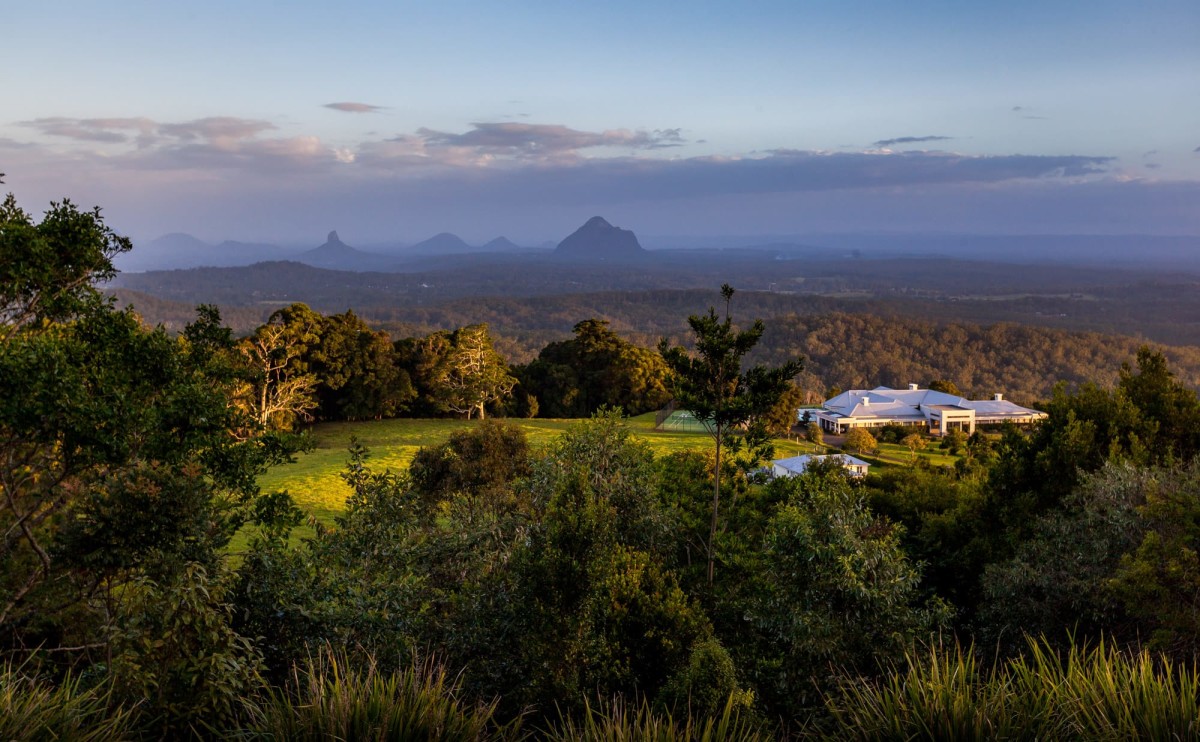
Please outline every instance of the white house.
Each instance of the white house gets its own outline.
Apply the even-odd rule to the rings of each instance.
[[[819,462],[829,459],[838,460],[851,476],[864,476],[868,471],[870,464],[855,457],[843,454],[825,455],[815,455],[806,454],[773,461],[771,467],[771,477],[797,476],[805,472],[810,463]]]
[[[842,434],[854,428],[874,428],[889,425],[921,426],[931,434],[939,437],[954,428],[972,434],[978,425],[1008,422],[1026,424],[1045,419],[1046,413],[1017,405],[1003,399],[1003,395],[997,394],[990,400],[972,400],[910,384],[907,390],[897,390],[882,386],[869,390],[849,390],[827,400],[815,416],[822,429],[832,434]]]

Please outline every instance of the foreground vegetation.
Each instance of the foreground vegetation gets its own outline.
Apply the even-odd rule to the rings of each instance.
[[[1073,647],[1064,654],[1031,640],[1029,655],[988,667],[970,649],[934,645],[914,649],[881,680],[869,681],[849,677],[824,697],[826,716],[790,731],[791,739],[898,740],[1092,739],[1200,739],[1200,676],[1194,667],[1176,665],[1145,652],[1123,652],[1107,646]],[[495,740],[576,740],[755,741],[775,738],[778,726],[739,707],[734,696],[715,712],[699,713],[620,698],[588,701],[578,715],[563,714],[538,722],[522,717],[503,723],[492,704],[464,701],[461,685],[448,677],[446,668],[424,662],[383,673],[373,664],[355,666],[330,651],[299,666],[288,684],[277,690],[264,684],[258,692],[242,699],[242,721],[233,729],[195,728],[200,735],[270,740],[378,740],[382,739]],[[10,666],[0,671],[0,733],[7,739],[133,740],[141,737],[136,711],[115,705],[103,687],[82,688],[76,681],[52,686]]]
[[[765,481],[757,475],[772,423],[793,367],[741,369],[740,358],[759,338],[710,313],[693,321],[698,349],[662,346],[664,379],[695,409],[722,416],[728,436],[655,435],[610,410],[578,422],[377,422],[341,465],[344,500],[294,538],[309,516],[289,494],[259,487],[267,472],[312,446],[291,427],[311,410],[341,411],[388,402],[410,368],[411,402],[477,419],[506,401],[484,398],[514,379],[496,360],[478,328],[390,343],[346,317],[320,317],[295,306],[247,339],[237,339],[208,307],[176,338],[115,309],[91,288],[127,245],[98,216],[60,203],[37,223],[8,199],[0,208],[0,609],[0,732],[7,738],[155,739],[200,738],[724,739],[793,738],[1196,738],[1200,641],[1200,398],[1176,379],[1165,356],[1147,348],[1115,370],[1115,383],[1059,387],[1044,403],[1050,418],[1031,430],[954,440],[953,466],[933,466],[904,431],[879,430],[884,443],[854,440],[855,451],[879,448],[896,463],[854,480],[837,464],[813,465],[803,476]],[[631,359],[654,363],[592,324],[542,359],[559,404],[600,404],[598,376],[562,374],[558,358]],[[336,448],[304,459],[318,497]],[[394,360],[375,375],[346,371],[370,358]]]

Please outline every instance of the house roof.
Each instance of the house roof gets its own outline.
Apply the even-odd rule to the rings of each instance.
[[[828,414],[848,418],[876,418],[924,420],[927,416],[921,411],[928,408],[946,410],[974,410],[978,417],[1003,417],[1028,415],[1039,411],[1026,409],[1006,400],[969,400],[963,397],[928,389],[897,390],[881,386],[870,390],[848,390],[826,401],[824,407]]]
[[[796,473],[803,473],[806,469],[810,462],[817,462],[832,458],[841,459],[844,466],[857,466],[870,467],[869,463],[850,455],[844,454],[816,455],[804,454],[783,459],[772,461],[774,466]]]

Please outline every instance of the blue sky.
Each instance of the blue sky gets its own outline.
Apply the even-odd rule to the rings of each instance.
[[[1070,232],[1200,234],[1200,2],[816,2],[399,3],[119,2],[25,2],[6,10],[7,37],[0,54],[5,104],[0,109],[0,173],[27,209],[60,197],[103,206],[113,226],[142,240],[178,230],[209,239],[316,241],[334,227],[351,244],[418,239],[446,229],[478,242],[502,233],[527,243],[558,238],[595,213],[644,234],[797,234],[827,232]]]

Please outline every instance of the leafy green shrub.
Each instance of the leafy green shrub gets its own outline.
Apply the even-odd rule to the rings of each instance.
[[[383,673],[372,660],[360,668],[353,668],[346,656],[326,649],[295,671],[290,685],[284,690],[272,690],[257,710],[249,737],[280,740],[340,740],[344,742],[363,740],[449,740],[516,739],[518,730],[517,725],[499,726],[493,719],[495,704],[471,704],[460,699],[458,681],[449,678],[444,667],[428,662],[392,673]]]
[[[658,700],[677,709],[686,708],[695,713],[717,714],[723,705],[731,703],[738,709],[750,709],[754,700],[753,692],[739,688],[734,662],[726,649],[713,637],[696,643],[693,647],[687,664],[674,674],[663,688]]]
[[[919,569],[901,549],[899,527],[872,514],[859,488],[844,475],[828,476],[816,471],[797,477],[775,479],[769,486],[781,502],[767,527],[762,550],[762,565],[746,588],[748,594],[741,635],[722,634],[771,713],[795,714],[820,705],[819,688],[831,680],[829,667],[853,668],[856,672],[871,672],[882,658],[901,658],[914,641],[923,640],[948,620],[948,608],[936,598],[926,602],[918,591]]]
[[[230,628],[230,606],[225,600],[225,588],[220,579],[211,577],[202,565],[191,563],[173,581],[157,583],[142,577],[131,584],[111,642],[112,657],[111,676],[117,696],[139,705],[139,715],[147,733],[166,738],[221,733],[236,727],[245,711],[244,700],[262,686],[262,657],[250,641]]]
[[[114,705],[107,690],[81,688],[78,679],[69,677],[55,685],[27,673],[25,666],[6,663],[0,667],[0,739],[9,740],[34,739],[108,742],[131,737],[131,714],[126,710]]]

